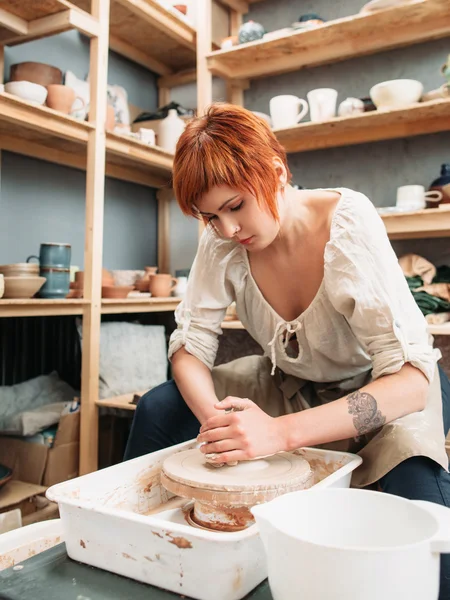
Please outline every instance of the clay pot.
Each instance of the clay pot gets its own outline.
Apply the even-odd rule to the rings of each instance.
[[[107,269],[102,269],[102,286],[114,286],[114,279],[111,273]],[[84,271],[79,271],[75,273],[75,289],[83,289],[84,285]]]
[[[80,97],[76,95],[74,90],[67,86],[59,84],[52,84],[47,86],[47,98],[46,102],[47,106],[65,114],[70,114],[74,100],[80,100],[84,107],[84,100]]]
[[[43,63],[27,61],[11,65],[9,81],[26,81],[38,84],[46,87],[52,84],[62,84],[63,78],[63,74],[61,70],[56,67]]]
[[[115,126],[115,111],[113,106],[108,104],[107,106],[106,117],[105,127],[107,131],[113,131]]]
[[[133,286],[102,286],[102,297],[112,299],[122,299],[127,297],[129,293],[133,290]]]
[[[170,297],[172,290],[176,287],[177,283],[177,279],[173,277],[169,274],[155,274],[150,277],[149,290],[153,297]]]
[[[151,267],[145,267],[145,272],[142,278],[135,282],[135,288],[141,292],[149,292],[149,284],[151,276],[157,273],[158,267],[153,266]]]

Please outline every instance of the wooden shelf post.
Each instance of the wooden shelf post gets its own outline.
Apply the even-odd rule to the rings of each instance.
[[[110,0],[92,0],[93,15],[100,23],[98,38],[92,38],[90,48],[90,73],[91,95],[89,120],[95,124],[94,130],[89,133],[87,156],[86,204],[85,254],[85,279],[84,296],[89,302],[84,311],[83,326],[82,357],[81,414],[80,449],[80,475],[98,469],[98,413],[96,402],[98,398],[101,307],[101,291],[104,207],[105,149],[106,139],[105,127],[107,94],[107,76]]]

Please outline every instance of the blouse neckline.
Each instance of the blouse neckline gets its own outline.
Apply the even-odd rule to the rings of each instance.
[[[241,250],[244,256],[244,260],[246,267],[249,279],[261,300],[264,304],[272,313],[278,323],[280,322],[285,323],[290,325],[294,325],[305,319],[307,313],[311,311],[324,291],[325,283],[325,277],[323,277],[320,285],[314,297],[311,302],[301,314],[296,318],[290,321],[287,320],[280,316],[264,296],[252,274],[250,263],[248,257],[248,253],[246,249],[242,247]],[[330,226],[330,237],[324,248],[324,267],[327,247],[332,240],[334,226],[337,216],[341,212],[343,202],[346,196],[341,188],[316,188],[316,190],[322,191],[334,191],[340,194],[340,197],[335,207]]]

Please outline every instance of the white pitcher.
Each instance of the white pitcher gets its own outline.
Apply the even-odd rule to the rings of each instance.
[[[159,125],[158,145],[169,152],[175,153],[176,147],[178,140],[185,128],[185,122],[179,117],[176,109],[170,109],[168,112],[168,116],[161,121]]]
[[[302,99],[292,95],[279,95],[270,99],[270,112],[273,128],[276,129],[291,127],[297,124],[308,112],[308,103]]]
[[[336,109],[338,92],[334,89],[330,88],[320,88],[309,91],[307,95],[309,106],[311,121],[316,122],[321,122],[329,120],[336,116]]]
[[[264,546],[268,564],[269,583],[274,600],[297,600],[301,598],[309,600],[400,600],[438,600],[439,589],[440,553],[450,553],[450,509],[432,503],[421,501],[410,501],[390,494],[356,489],[327,489],[288,493],[265,504],[252,507]]]

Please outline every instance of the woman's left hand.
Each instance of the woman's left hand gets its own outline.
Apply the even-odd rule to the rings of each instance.
[[[205,454],[217,454],[210,459],[218,463],[223,463],[253,459],[262,456],[272,455],[285,449],[286,441],[281,419],[271,417],[263,411],[251,400],[230,396],[215,405],[215,409],[224,410],[223,414],[209,418],[200,429],[200,433],[197,440],[204,443],[199,450]]]

